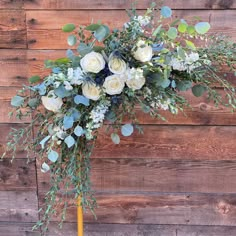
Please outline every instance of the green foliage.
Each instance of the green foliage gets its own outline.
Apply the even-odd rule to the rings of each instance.
[[[70,32],[74,31],[76,27],[75,26],[74,24],[67,24],[63,26],[62,29],[63,32]]]

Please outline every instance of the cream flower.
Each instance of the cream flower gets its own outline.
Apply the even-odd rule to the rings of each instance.
[[[142,40],[139,40],[133,50],[133,55],[135,59],[141,62],[147,62],[151,60],[153,55],[153,51],[151,46],[146,44],[146,42]]]
[[[43,106],[48,110],[52,111],[56,113],[60,110],[63,104],[63,103],[62,99],[56,96],[53,90],[49,91],[49,92],[47,96],[42,96],[41,98]]]
[[[128,77],[126,81],[127,86],[132,89],[134,90],[138,90],[142,88],[145,83],[145,77],[143,75],[143,70],[140,68],[134,69],[136,68],[131,68],[133,69],[130,69],[128,73]]]
[[[80,64],[83,70],[86,72],[98,73],[105,68],[105,61],[103,57],[100,53],[95,52],[91,52],[87,54],[81,59]]]
[[[125,85],[124,81],[121,77],[120,75],[113,75],[106,77],[105,81],[103,85],[104,89],[105,87],[105,92],[110,95],[120,94],[122,92]]]
[[[82,86],[82,91],[83,95],[89,99],[96,101],[100,98],[101,89],[97,86],[95,84],[87,83]]]
[[[114,74],[123,74],[126,70],[127,66],[125,62],[125,61],[118,57],[114,56],[111,55],[109,59],[109,61],[108,66],[110,71]]]

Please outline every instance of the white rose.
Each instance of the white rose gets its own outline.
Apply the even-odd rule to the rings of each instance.
[[[129,70],[128,79],[127,77],[126,83],[128,87],[134,90],[138,90],[142,88],[145,83],[145,77],[143,75],[143,70],[140,68],[134,69],[136,68],[133,68]]]
[[[95,52],[91,52],[87,54],[81,59],[80,64],[83,70],[86,72],[98,73],[105,68],[105,61],[103,57],[100,53]]]
[[[141,62],[147,62],[151,60],[153,55],[153,50],[151,46],[146,44],[145,41],[141,40],[139,40],[133,50],[133,55],[135,59]]]
[[[52,111],[56,113],[57,111],[58,113],[61,108],[63,104],[63,102],[61,98],[60,98],[55,95],[53,90],[49,91],[49,92],[47,96],[42,96],[41,98],[43,106],[48,110]]]
[[[108,66],[110,71],[114,74],[123,74],[126,70],[127,66],[124,60],[121,59],[115,56],[110,56]]]
[[[101,89],[97,86],[95,84],[87,83],[82,86],[82,91],[83,95],[89,99],[96,101],[100,98]]]
[[[105,92],[110,95],[120,94],[122,92],[125,85],[124,81],[121,77],[120,75],[113,75],[106,77],[106,78],[104,82],[103,87],[105,88]]]

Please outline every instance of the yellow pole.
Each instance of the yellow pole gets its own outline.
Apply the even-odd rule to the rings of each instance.
[[[79,195],[78,200],[77,214],[77,218],[78,232],[78,236],[82,236],[84,235],[83,232],[83,211],[81,203],[81,198]]]

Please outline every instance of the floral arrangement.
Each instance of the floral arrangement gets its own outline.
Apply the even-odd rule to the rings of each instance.
[[[94,210],[96,202],[90,187],[90,164],[89,160],[99,129],[105,122],[111,129],[111,140],[116,144],[120,144],[120,136],[131,136],[135,129],[142,133],[136,114],[136,106],[141,107],[142,111],[155,118],[166,120],[159,111],[166,110],[174,114],[184,111],[185,106],[190,106],[188,102],[180,92],[190,90],[197,97],[207,94],[208,98],[217,106],[221,104],[235,110],[236,100],[234,87],[219,73],[226,65],[228,71],[236,72],[236,44],[229,41],[227,37],[219,35],[210,35],[206,34],[210,28],[210,24],[206,22],[199,22],[194,18],[187,21],[183,19],[173,20],[172,11],[168,6],[159,7],[153,2],[143,15],[139,15],[134,8],[127,11],[131,21],[125,23],[122,29],[111,29],[100,22],[77,27],[73,24],[67,24],[61,29],[65,32],[73,32],[68,37],[68,46],[76,46],[77,51],[70,49],[66,51],[66,57],[55,60],[46,60],[45,67],[51,69],[51,73],[42,80],[39,76],[34,76],[29,79],[30,85],[25,85],[11,101],[11,105],[16,109],[10,115],[15,114],[20,119],[30,115],[33,121],[27,126],[10,132],[7,150],[14,158],[17,147],[22,146],[30,155],[35,154],[43,172],[51,172],[51,188],[45,198],[44,214],[37,226],[47,225],[53,214],[62,213],[60,218],[64,221],[69,200],[63,196],[72,195],[75,201],[80,195],[82,207]],[[218,93],[216,86],[224,87],[224,96]],[[33,140],[31,134],[35,126],[37,130]],[[60,198],[56,198],[62,189],[64,195]],[[63,208],[56,207],[58,203],[63,204]],[[129,120],[128,124],[123,122]],[[200,43],[201,47],[196,46]]]

